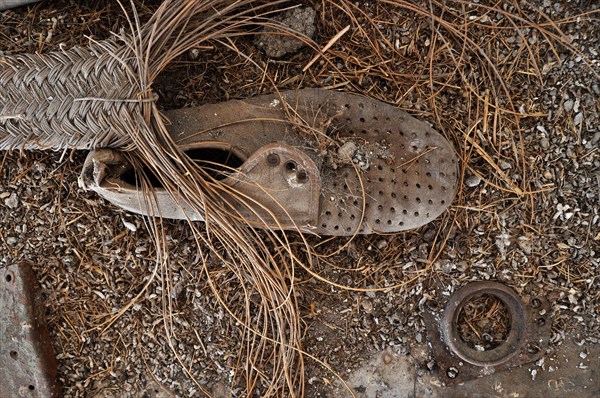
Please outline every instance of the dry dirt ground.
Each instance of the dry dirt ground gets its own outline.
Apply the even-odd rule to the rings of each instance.
[[[272,92],[271,79],[279,89],[314,86],[351,91],[389,102],[430,123],[453,143],[462,162],[461,190],[446,215],[418,230],[393,235],[360,237],[315,270],[336,283],[369,291],[347,290],[321,282],[299,271],[298,294],[306,333],[303,342],[306,351],[326,362],[344,378],[375,353],[388,348],[397,354],[410,354],[425,344],[427,336],[420,310],[427,299],[445,301],[451,293],[471,280],[495,280],[507,284],[523,296],[543,295],[551,300],[553,325],[548,359],[569,339],[583,346],[600,344],[600,149],[600,61],[600,13],[597,2],[584,0],[487,2],[315,1],[306,3],[316,11],[314,42],[321,48],[346,26],[351,26],[322,57],[303,73],[302,69],[317,54],[308,46],[277,59],[270,59],[253,36],[234,40],[237,52],[216,42],[185,55],[155,85],[164,108],[177,108]],[[154,247],[143,218],[129,214],[78,188],[77,179],[85,154],[68,151],[61,153],[13,151],[2,155],[0,174],[0,267],[23,259],[32,261],[43,288],[51,334],[58,361],[60,383],[66,397],[151,396],[199,396],[199,384],[217,396],[226,395],[235,370],[240,329],[211,295],[200,266],[195,243],[185,223],[166,222],[172,265],[168,276],[174,285],[171,345],[164,329],[163,287],[158,279],[138,302],[112,324],[105,324],[110,314],[126,305],[142,288],[154,268]],[[87,43],[89,37],[103,40],[127,25],[121,9],[114,1],[75,1],[57,0],[0,12],[0,56],[26,52],[42,52]],[[332,396],[336,376],[309,359],[306,368],[307,396]],[[143,18],[147,18],[159,1],[135,2]],[[418,358],[421,371],[436,370],[430,352]],[[322,252],[333,251],[346,241],[338,238],[321,246]],[[491,333],[502,339],[502,317],[495,318]],[[540,373],[552,371],[542,363],[534,366]],[[239,386],[234,386],[233,396],[242,395]],[[220,264],[214,264],[213,273],[221,272]]]

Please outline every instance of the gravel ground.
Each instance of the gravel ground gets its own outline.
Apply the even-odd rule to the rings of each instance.
[[[396,235],[359,237],[317,270],[328,279],[351,287],[373,289],[367,292],[342,289],[315,280],[301,273],[298,292],[306,333],[304,344],[307,352],[325,361],[344,377],[373,353],[389,348],[398,353],[410,353],[411,346],[427,339],[419,309],[427,298],[443,301],[460,286],[474,280],[498,280],[525,296],[544,294],[554,305],[550,357],[576,332],[582,342],[600,343],[600,213],[600,84],[598,4],[588,1],[539,1],[534,2],[550,20],[557,21],[570,46],[557,46],[534,29],[483,30],[481,37],[472,36],[494,63],[511,96],[505,95],[490,68],[469,50],[459,69],[440,37],[431,35],[430,21],[417,13],[363,1],[351,17],[332,2],[315,2],[316,41],[321,47],[347,24],[353,26],[307,74],[300,71],[315,55],[309,47],[271,61],[253,40],[239,39],[239,48],[254,59],[282,89],[303,86],[342,87],[391,102],[428,121],[453,141],[464,164],[463,188],[445,216],[420,229]],[[58,360],[60,380],[66,397],[149,396],[201,396],[200,386],[222,397],[234,375],[241,329],[212,297],[200,265],[194,240],[185,223],[166,222],[172,265],[165,277],[173,283],[173,317],[163,317],[164,288],[157,279],[138,301],[111,325],[109,315],[130,303],[155,270],[154,249],[143,218],[125,212],[77,188],[77,179],[85,153],[16,152],[3,154],[0,181],[0,267],[22,259],[33,261],[46,298],[50,330]],[[53,50],[60,44],[85,44],[85,33],[101,39],[125,25],[121,12],[113,2],[101,1],[84,4],[56,1],[0,13],[0,54]],[[232,51],[224,49],[201,50],[187,55],[156,83],[165,108],[216,102],[270,91],[262,72]],[[447,9],[484,26],[505,26],[506,12],[530,16],[548,31],[557,32],[525,3],[508,2],[492,13],[454,1]],[[307,396],[327,396],[336,377],[310,360],[307,369]],[[227,276],[216,261],[210,271],[227,284]],[[320,250],[330,253],[346,241],[334,239]],[[148,2],[141,9],[144,18],[159,2]],[[495,105],[513,111],[495,112]],[[432,357],[421,358],[424,368]],[[243,396],[236,386],[233,396]]]

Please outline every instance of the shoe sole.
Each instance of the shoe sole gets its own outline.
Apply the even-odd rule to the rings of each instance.
[[[206,154],[208,150],[221,155],[210,159],[199,159],[200,164],[214,171],[222,184],[242,193],[249,203],[237,203],[237,213],[251,225],[262,228],[297,229],[322,235],[347,236],[356,234],[391,233],[417,228],[435,219],[447,209],[456,194],[458,175],[458,162],[452,145],[434,129],[390,104],[348,93],[319,89],[305,89],[258,97],[241,101],[237,100],[166,112],[171,124],[168,128],[173,139],[187,154]],[[138,188],[110,172],[104,172],[102,180],[90,178],[85,185],[110,201],[128,210],[148,215],[147,205],[139,199]],[[151,213],[167,218],[202,220],[202,215],[157,187],[158,203]],[[103,164],[97,152],[89,154],[92,160],[86,164]],[[233,159],[232,166],[215,167],[224,159],[226,163]]]

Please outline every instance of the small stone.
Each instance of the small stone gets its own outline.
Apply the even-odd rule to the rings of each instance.
[[[6,206],[10,208],[11,209],[18,207],[19,203],[16,193],[12,193],[11,195],[4,200]]]
[[[481,181],[481,180],[478,176],[474,175],[471,175],[473,176],[469,176],[465,181],[465,184],[469,187],[475,187],[479,185]]]
[[[531,254],[533,249],[531,241],[526,237],[524,236],[520,236],[517,241],[518,246],[521,248],[526,255],[530,255]]]
[[[380,239],[376,244],[376,247],[380,250],[384,248],[388,245],[388,241],[384,239]]]
[[[459,261],[456,266],[457,269],[461,272],[465,272],[468,268],[468,264],[467,262],[463,260],[464,261]]]
[[[280,58],[287,54],[293,53],[305,46],[304,42],[294,37],[290,34],[285,34],[280,30],[269,29],[257,37],[256,42],[259,47],[261,47],[270,58]],[[315,21],[316,17],[316,11],[310,7],[297,7],[283,13],[283,14],[273,18],[274,21],[279,23],[284,26],[307,37],[312,38],[316,31]]]
[[[567,100],[563,103],[563,107],[566,112],[570,112],[573,108],[574,104],[574,101],[570,99],[568,100]]]
[[[435,238],[437,234],[437,230],[432,228],[428,228],[423,234],[423,239],[427,242],[432,242]]]
[[[443,272],[447,274],[451,273],[456,267],[455,267],[454,263],[450,260],[446,260],[441,266]]]
[[[129,230],[133,232],[136,232],[137,230],[137,226],[134,224],[125,220],[126,219],[122,219],[122,221],[125,227]]]
[[[363,301],[361,304],[362,309],[366,312],[365,313],[369,314],[371,313],[373,309],[373,305],[371,301]]]
[[[346,141],[338,150],[338,156],[339,156],[343,159],[353,158],[355,153],[357,149],[357,144],[352,141]]]
[[[190,59],[192,60],[196,60],[199,58],[200,50],[197,48],[193,48],[189,50],[188,54]]]
[[[584,120],[583,113],[581,112],[574,117],[573,122],[575,126],[579,126],[583,121]]]
[[[577,113],[581,110],[580,109],[581,100],[578,98],[577,98],[574,103],[573,110],[576,114]]]

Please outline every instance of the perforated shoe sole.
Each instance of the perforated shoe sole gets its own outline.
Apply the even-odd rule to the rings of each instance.
[[[445,138],[425,123],[386,103],[352,94],[319,89],[305,89],[258,97],[241,101],[237,100],[166,112],[171,122],[169,131],[176,143],[200,164],[213,171],[222,184],[226,184],[261,204],[257,209],[240,209],[252,226],[300,230],[325,235],[346,235],[376,233],[391,233],[419,227],[437,218],[451,203],[457,190],[458,162],[452,146]],[[128,168],[115,151],[102,150],[90,153],[82,175],[83,185],[123,208],[141,214],[158,213],[167,218],[203,220],[202,216],[161,188],[156,189],[157,208],[149,212],[139,194],[138,188],[124,177]]]

